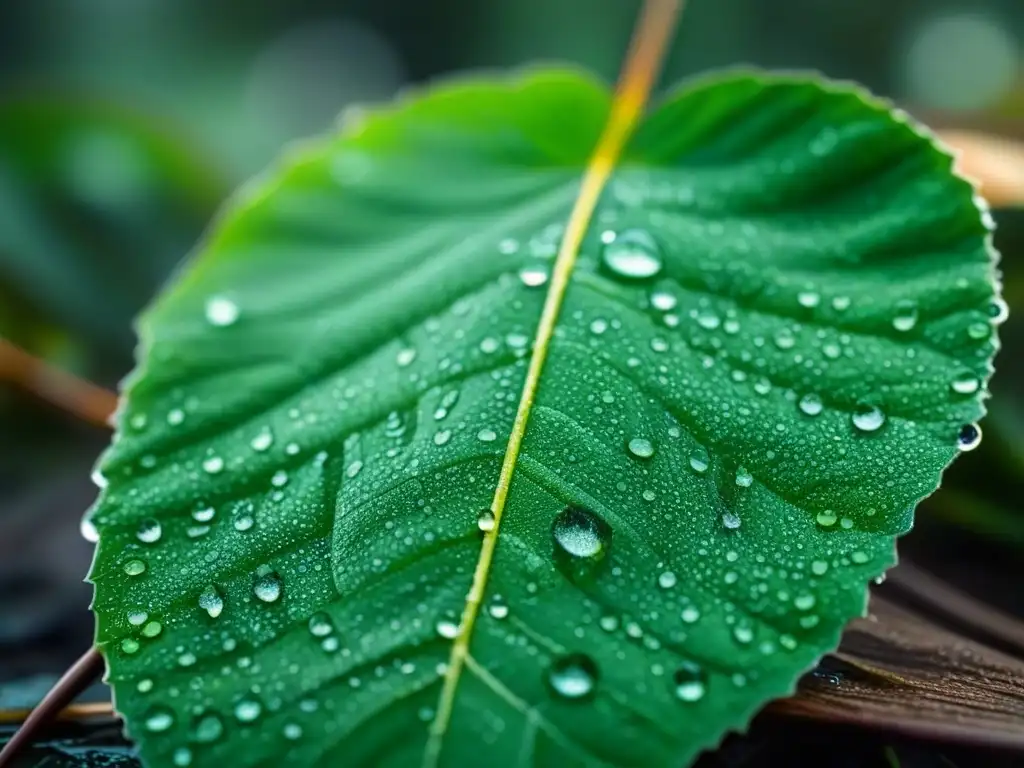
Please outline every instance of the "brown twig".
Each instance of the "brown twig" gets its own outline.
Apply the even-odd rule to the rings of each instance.
[[[940,139],[956,152],[956,166],[958,171],[980,184],[980,192],[993,207],[1019,205],[1024,205],[1024,144],[1009,139],[968,130],[949,129],[936,132]]]
[[[105,389],[52,366],[22,350],[8,341],[0,338],[0,380],[10,381],[36,396],[89,423],[105,428],[110,426],[109,419],[117,404],[117,395]]]
[[[80,721],[94,718],[115,717],[112,702],[104,701],[69,705],[58,712],[55,719],[63,721]],[[32,709],[8,709],[0,710],[0,725],[17,725],[25,721],[31,715]]]
[[[0,768],[8,768],[14,764],[14,760],[18,753],[32,742],[46,726],[50,724],[79,694],[104,672],[104,660],[98,650],[94,647],[81,656],[66,672],[25,720],[21,727],[0,751]]]

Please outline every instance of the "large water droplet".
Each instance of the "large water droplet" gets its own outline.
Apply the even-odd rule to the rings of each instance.
[[[982,438],[982,433],[980,427],[976,424],[968,424],[962,426],[958,434],[957,446],[962,451],[972,451],[980,445]]]
[[[145,543],[154,543],[160,540],[162,533],[162,527],[159,521],[152,518],[148,518],[141,521],[137,529],[136,535],[139,540]]]
[[[658,586],[664,589],[670,589],[676,586],[678,580],[676,574],[671,571],[663,571],[658,577]]]
[[[220,616],[224,607],[224,601],[214,585],[211,584],[201,593],[198,599],[199,606],[208,613],[211,618],[216,618]]]
[[[228,298],[221,296],[212,296],[206,301],[205,308],[205,314],[208,321],[211,325],[222,327],[232,325],[238,318],[240,313],[237,304]]]
[[[808,393],[799,400],[798,405],[801,412],[809,416],[817,416],[822,412],[824,405],[819,395],[812,393]]]
[[[173,711],[166,707],[157,705],[151,708],[144,716],[144,724],[146,729],[151,732],[157,733],[166,731],[172,727],[174,723],[174,715]]]
[[[234,708],[234,714],[237,720],[241,723],[250,723],[258,719],[262,712],[262,706],[259,701],[249,698],[244,698],[237,703]]]
[[[592,513],[582,508],[570,506],[566,508],[555,517],[552,530],[556,551],[573,559],[586,560],[597,560],[604,556],[611,541],[611,528],[602,520]]]
[[[216,474],[222,471],[224,467],[224,460],[218,456],[210,456],[203,460],[202,465],[203,470],[210,474]]]
[[[617,234],[605,244],[603,252],[603,264],[613,275],[630,280],[644,280],[656,276],[662,268],[660,249],[654,238],[646,230],[632,229]],[[607,237],[601,238],[607,242]]]
[[[682,662],[673,673],[674,694],[678,700],[688,703],[694,703],[703,698],[706,692],[707,678],[706,674],[700,666],[692,662]]]
[[[191,749],[186,746],[182,746],[175,749],[172,755],[172,759],[173,765],[177,768],[186,768],[191,765],[193,757]]]
[[[485,508],[478,513],[477,524],[479,530],[486,533],[493,530],[495,526],[495,517],[493,512],[490,508]]]
[[[131,559],[124,563],[123,569],[126,574],[130,576],[138,576],[145,572],[146,568],[145,562],[139,559]]]
[[[196,741],[202,743],[210,743],[215,741],[220,738],[224,731],[223,723],[220,717],[214,713],[207,713],[197,718],[193,727],[192,734]]]
[[[258,452],[262,452],[268,449],[273,444],[273,434],[268,430],[264,430],[256,435],[250,442],[250,445],[252,449]]]
[[[728,511],[722,514],[722,521],[724,526],[728,529],[735,530],[741,527],[741,518],[734,512]]]
[[[689,463],[692,469],[698,473],[704,473],[708,468],[710,459],[707,450],[700,445],[691,452],[689,459]]]
[[[962,395],[968,395],[976,393],[980,387],[980,381],[972,374],[966,371],[956,376],[950,384],[950,388],[954,393]]]
[[[883,411],[876,406],[863,404],[857,406],[851,416],[851,420],[854,426],[859,430],[865,432],[874,432],[881,428],[886,422],[886,417]]]
[[[453,641],[458,635],[459,631],[459,625],[456,623],[448,619],[443,619],[438,621],[435,628],[439,636]]]
[[[892,322],[893,326],[897,331],[904,332],[910,331],[916,325],[918,318],[918,311],[916,303],[911,300],[902,300],[897,303],[895,310],[896,313]]]
[[[754,479],[751,473],[744,467],[741,466],[737,468],[735,476],[735,482],[737,486],[745,488],[750,487],[752,484]]]
[[[335,630],[330,616],[325,612],[320,611],[313,614],[309,619],[308,626],[310,633],[315,637],[325,637],[329,635]]]
[[[282,589],[282,582],[280,576],[275,572],[271,570],[269,566],[261,566],[257,571],[253,587],[253,591],[256,597],[260,600],[267,603],[272,603],[276,601],[280,598]]]
[[[519,277],[522,283],[528,287],[538,287],[543,285],[547,282],[549,275],[547,267],[543,265],[530,265],[522,268],[519,272]]]
[[[654,447],[651,441],[645,438],[635,437],[628,441],[627,446],[630,453],[635,457],[644,459],[649,458],[654,455]]]
[[[562,698],[576,700],[582,699],[593,693],[598,681],[599,671],[594,661],[586,655],[574,653],[555,660],[549,670],[548,681],[553,691]]]
[[[810,309],[818,306],[821,298],[819,294],[813,291],[808,290],[799,293],[797,297],[798,302],[802,307]]]
[[[993,324],[999,325],[1006,321],[1009,315],[1009,307],[1006,301],[1001,297],[997,297],[992,303],[989,308],[989,313]]]

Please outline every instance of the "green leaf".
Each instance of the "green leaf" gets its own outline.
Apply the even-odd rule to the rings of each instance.
[[[738,73],[692,84],[666,98],[638,127],[597,204],[564,296],[521,449],[509,453],[514,472],[499,526],[489,516],[509,440],[559,242],[611,103],[607,90],[577,72],[543,71],[504,81],[465,81],[423,92],[299,151],[231,203],[194,262],[144,319],[141,364],[129,385],[116,440],[101,465],[107,485],[92,516],[101,536],[93,572],[98,633],[120,709],[150,765],[416,765],[438,745],[441,765],[682,765],[748,719],[837,643],[845,622],[864,611],[867,585],[894,562],[894,541],[957,452],[960,429],[979,419],[993,351],[994,270],[986,223],[968,186],[926,135],[856,89],[804,79]],[[461,669],[450,663],[454,638],[477,567],[490,575]]]

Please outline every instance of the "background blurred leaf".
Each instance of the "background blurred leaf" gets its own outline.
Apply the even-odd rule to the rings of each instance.
[[[100,101],[28,95],[0,102],[0,289],[25,309],[9,314],[6,324],[14,337],[34,348],[41,342],[30,320],[33,315],[50,326],[66,329],[94,355],[89,373],[108,376],[123,370],[133,346],[132,318],[192,244],[225,190],[213,163],[154,118]]]

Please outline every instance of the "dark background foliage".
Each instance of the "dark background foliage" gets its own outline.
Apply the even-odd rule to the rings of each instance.
[[[514,67],[541,62],[573,62],[613,81],[638,8],[637,0],[317,0],[226,2],[205,0],[12,0],[0,3],[0,335],[52,363],[112,388],[130,368],[134,341],[130,322],[194,244],[227,191],[271,162],[285,142],[330,130],[339,111],[352,104],[386,101],[403,89],[464,69]],[[775,68],[819,70],[832,77],[857,80],[931,123],[1024,138],[1024,3],[1017,0],[691,0],[664,75],[666,84],[710,68],[746,63]],[[0,361],[0,710],[32,705],[61,670],[91,644],[90,589],[82,583],[92,551],[79,532],[79,518],[94,496],[88,473],[108,436],[4,382],[7,362]],[[985,442],[949,471],[945,488],[921,508],[917,530],[901,544],[906,555],[987,602],[1024,616],[1020,561],[1024,538],[1024,363],[1024,323],[1012,316],[1006,327]],[[866,736],[800,722],[774,721],[708,759],[714,766],[785,763],[800,759],[819,765],[1008,765],[1013,755],[898,741],[883,732]],[[1024,314],[1024,211],[997,211],[1008,301]],[[78,725],[65,735],[81,739],[33,756],[53,766],[79,764],[82,744],[113,744],[104,765],[134,764],[112,731]]]

